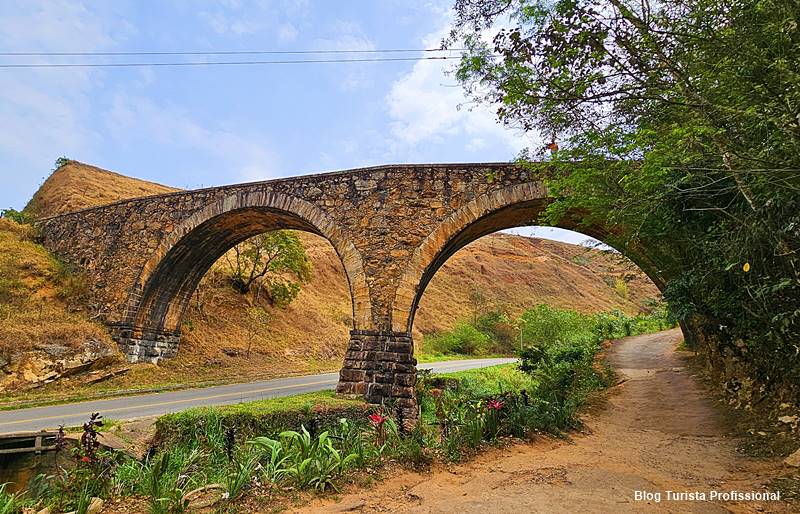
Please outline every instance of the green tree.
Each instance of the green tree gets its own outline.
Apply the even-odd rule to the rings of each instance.
[[[0,210],[0,217],[9,219],[17,223],[22,224],[26,224],[31,223],[32,219],[30,215],[23,211],[18,211],[12,208]]]
[[[761,383],[798,383],[800,326],[800,119],[800,37],[797,3],[792,0],[692,0],[681,2],[555,0],[455,0],[455,24],[446,44],[463,44],[467,49],[456,74],[474,100],[496,104],[499,120],[508,125],[539,133],[550,145],[524,152],[520,162],[546,177],[553,201],[543,220],[554,223],[578,211],[586,222],[610,228],[606,241],[632,257],[663,283],[670,308],[684,320],[704,319],[726,343],[728,350],[754,365]],[[500,22],[504,25],[488,43],[481,33]]]
[[[243,295],[252,292],[255,300],[259,299],[263,292],[272,305],[283,308],[292,302],[300,290],[300,284],[310,281],[312,268],[301,241],[297,235],[289,231],[279,230],[258,235],[239,244],[226,254],[226,259],[231,271],[231,285]]]
[[[56,170],[68,164],[73,161],[73,160],[65,156],[61,156],[55,160],[54,166],[54,170]]]

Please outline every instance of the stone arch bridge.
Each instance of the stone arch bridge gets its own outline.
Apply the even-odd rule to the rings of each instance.
[[[391,399],[411,413],[414,402],[415,361],[411,331],[418,302],[432,276],[452,254],[475,239],[498,230],[534,224],[548,197],[544,183],[529,172],[508,163],[391,165],[157,195],[127,200],[40,220],[42,243],[65,261],[83,270],[92,286],[91,294],[114,338],[130,361],[155,361],[176,355],[179,345],[181,321],[196,285],[215,261],[236,244],[259,233],[279,229],[304,230],[327,238],[340,258],[348,280],[352,301],[353,328],[340,377],[338,392],[363,395],[372,403]],[[580,230],[602,240],[605,232],[602,228],[584,227]],[[651,266],[639,265],[659,283]],[[574,227],[578,219],[563,221],[564,228]]]

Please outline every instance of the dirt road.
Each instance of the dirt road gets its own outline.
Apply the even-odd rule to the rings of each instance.
[[[608,405],[585,417],[585,433],[575,435],[571,441],[541,441],[488,451],[467,464],[437,469],[427,474],[403,472],[370,489],[345,494],[337,501],[318,501],[297,512],[403,512],[492,513],[565,512],[792,512],[786,504],[766,501],[668,501],[666,491],[705,493],[707,497],[714,491],[762,491],[771,465],[738,455],[735,450],[735,440],[728,435],[709,395],[685,367],[683,357],[674,351],[681,339],[678,329],[665,332],[628,338],[614,344],[609,352],[609,360],[625,381],[611,390]],[[635,490],[661,494],[660,502],[635,500]]]

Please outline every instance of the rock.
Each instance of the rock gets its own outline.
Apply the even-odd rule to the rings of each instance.
[[[783,460],[785,464],[794,467],[800,467],[800,448]]]
[[[100,514],[103,508],[104,504],[104,500],[97,497],[93,497],[87,509],[86,514]]]
[[[320,197],[323,193],[323,192],[320,188],[316,187],[311,187],[306,190],[306,196],[310,198],[316,198]]]
[[[226,496],[225,487],[221,484],[208,484],[208,485],[198,488],[187,493],[182,498],[182,502],[187,505],[187,510],[190,512],[212,506],[222,500]]]
[[[102,342],[89,339],[85,342],[79,350],[69,350],[60,345],[44,344],[37,345],[35,350],[11,356],[9,364],[4,368],[5,375],[0,378],[0,392],[15,387],[29,388],[36,387],[60,379],[108,366],[120,359],[114,348]],[[72,353],[66,355],[67,350]]]
[[[782,423],[794,425],[798,423],[798,417],[797,415],[794,415],[790,416],[782,416],[778,418],[778,421],[782,422]]]
[[[340,512],[350,512],[358,510],[362,510],[366,505],[365,501],[361,500],[357,500],[357,501],[344,504],[337,510]]]

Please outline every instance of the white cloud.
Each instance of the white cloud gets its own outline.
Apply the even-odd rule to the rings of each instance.
[[[390,129],[396,139],[398,152],[403,147],[412,148],[424,142],[443,142],[446,138],[459,137],[467,140],[466,148],[475,151],[500,144],[511,157],[533,142],[531,136],[524,136],[518,131],[503,127],[497,120],[493,107],[485,105],[475,105],[466,98],[460,84],[446,72],[453,67],[452,61],[423,60],[415,63],[411,71],[400,78],[394,83],[386,97],[387,110],[391,119]],[[443,28],[424,37],[421,43],[424,48],[437,48],[448,31],[450,24],[449,14],[444,12]]]
[[[214,167],[218,167],[223,174],[220,181],[230,183],[268,179],[277,177],[277,156],[266,146],[266,137],[256,134],[243,134],[241,130],[235,130],[221,125],[209,128],[196,121],[184,111],[172,105],[162,104],[124,92],[117,92],[105,120],[110,135],[123,143],[138,135],[146,135],[148,145],[159,144],[179,149],[193,155],[205,155]]]
[[[207,23],[217,34],[224,35],[232,34],[238,36],[254,34],[266,28],[267,25],[257,18],[229,15],[221,11],[214,12],[200,12],[199,17]]]
[[[3,44],[4,51],[15,50],[66,51],[70,49],[87,51],[112,45],[114,41],[109,32],[110,26],[102,20],[81,2],[62,0],[49,1],[45,0],[15,1],[4,0],[3,10],[5,14],[0,14],[0,40]]]

